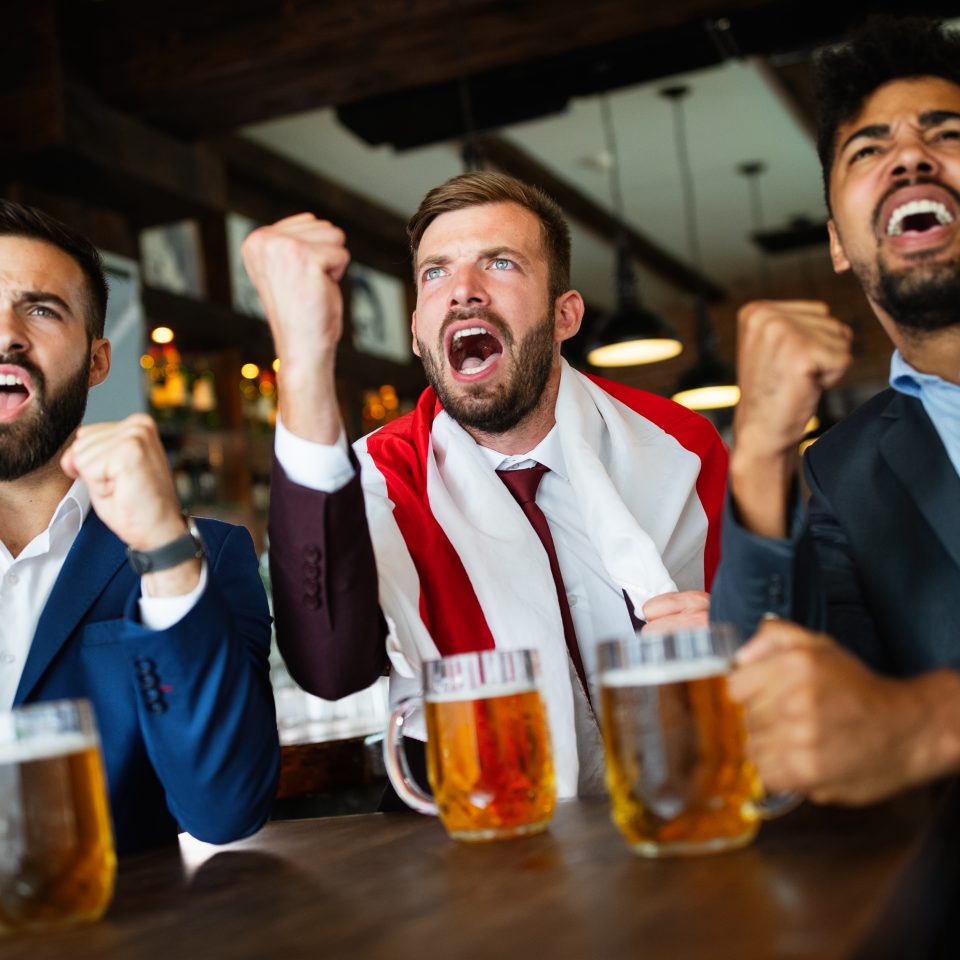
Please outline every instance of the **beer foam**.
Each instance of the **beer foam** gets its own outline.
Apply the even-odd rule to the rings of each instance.
[[[713,656],[684,661],[663,662],[635,665],[605,671],[600,678],[601,685],[607,687],[627,687],[659,685],[670,683],[707,678],[728,673],[730,664],[726,658]]]
[[[0,764],[23,763],[76,753],[98,746],[97,739],[89,734],[72,732],[54,733],[26,740],[0,743]]]
[[[425,701],[429,703],[461,702],[465,701],[480,700],[517,695],[536,691],[538,687],[527,681],[517,681],[510,683],[484,685],[479,688],[440,692],[436,691],[428,693],[425,697]]]

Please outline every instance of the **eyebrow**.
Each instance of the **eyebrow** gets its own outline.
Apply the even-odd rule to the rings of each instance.
[[[861,128],[850,135],[843,143],[840,148],[840,154],[855,140],[859,138],[874,139],[881,139],[890,135],[890,126],[886,124],[873,124]],[[947,121],[960,119],[960,113],[948,110],[934,110],[920,114],[918,118],[920,128],[926,129],[940,125]]]
[[[524,264],[528,263],[528,257],[524,255],[521,251],[505,246],[498,246],[482,251],[479,256],[480,259],[495,259],[499,257],[507,256],[517,260]]]
[[[440,254],[429,256],[419,261],[417,265],[417,271],[418,275],[426,266],[442,266],[450,262],[450,258]]]
[[[49,291],[31,290],[20,294],[18,302],[26,304],[51,304],[72,315],[74,311],[72,307],[62,298],[58,295]]]

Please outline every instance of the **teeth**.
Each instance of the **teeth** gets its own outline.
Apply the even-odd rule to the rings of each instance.
[[[23,386],[23,382],[21,378],[14,374],[0,374],[0,386],[4,386],[8,387],[15,386]]]
[[[479,327],[466,328],[456,331],[451,341],[455,344],[461,337],[484,334],[488,332],[485,328]]]
[[[907,202],[894,210],[888,222],[887,229],[887,236],[901,236],[903,232],[902,222],[906,217],[918,214],[930,213],[935,215],[939,224],[944,225],[952,223],[954,219],[943,203],[926,199],[920,199]]]

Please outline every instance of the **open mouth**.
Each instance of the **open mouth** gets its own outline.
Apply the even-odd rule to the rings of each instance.
[[[910,233],[921,234],[940,226],[946,226],[954,222],[954,216],[944,203],[929,199],[915,199],[897,206],[891,213],[887,222],[886,232],[888,236],[897,237]]]
[[[448,360],[453,371],[462,379],[478,378],[493,368],[503,354],[503,346],[499,338],[487,327],[474,324],[466,324],[454,330],[448,337],[447,348]]]
[[[30,382],[29,378],[25,373],[9,372],[0,372],[0,421],[13,419],[26,404],[31,395]]]
[[[916,182],[897,184],[891,189],[879,208],[876,225],[890,249],[906,256],[917,255],[927,257],[946,250],[957,229],[960,212],[960,195],[953,188],[931,179],[922,179]]]

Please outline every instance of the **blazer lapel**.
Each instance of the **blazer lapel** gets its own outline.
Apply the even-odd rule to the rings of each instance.
[[[896,393],[883,415],[891,424],[880,439],[881,455],[903,484],[907,492],[956,564],[960,565],[960,481],[937,433],[919,400]]]
[[[67,639],[74,631],[93,605],[109,581],[125,560],[125,546],[91,510],[66,559],[41,615],[27,658],[14,701],[15,705],[24,702]]]

